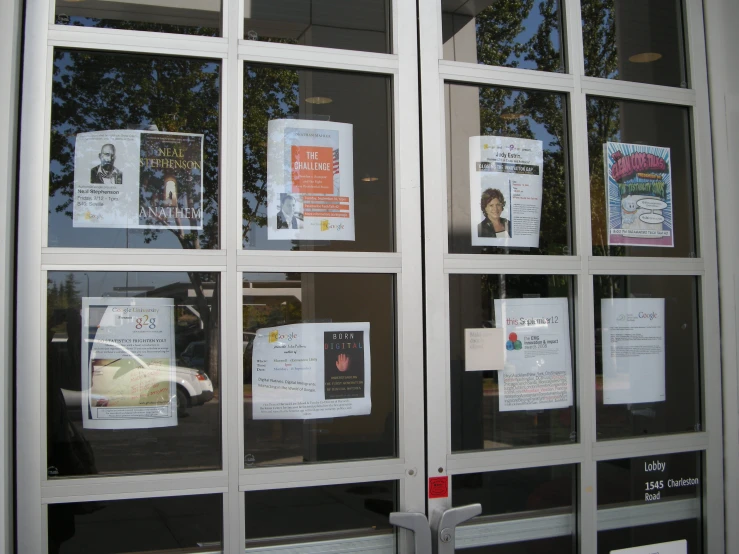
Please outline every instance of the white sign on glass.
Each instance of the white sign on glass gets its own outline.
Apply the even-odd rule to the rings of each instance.
[[[474,329],[465,329],[465,371],[472,371],[501,370],[504,368],[504,336],[503,329],[491,328],[476,328]]]
[[[668,542],[660,543],[610,551],[610,554],[687,554],[688,552],[686,539]]]

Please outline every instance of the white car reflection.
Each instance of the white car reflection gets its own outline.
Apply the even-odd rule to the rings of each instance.
[[[170,390],[170,378],[174,381],[175,395],[170,401],[175,401],[179,418],[186,415],[188,408],[202,405],[214,398],[213,385],[207,374],[199,369],[177,366],[172,370],[167,366],[149,364],[124,346],[114,342],[88,338],[87,342],[94,344],[98,343],[121,350],[122,357],[118,360],[109,360],[104,364],[96,364],[93,368],[92,375],[94,384],[90,396],[90,402],[92,406],[136,405],[141,394],[131,382],[130,372],[121,370],[121,366],[128,363],[136,367],[136,380],[140,383],[147,383],[160,390]],[[61,388],[67,408],[80,406],[83,401],[81,392]],[[164,403],[168,403],[165,396]]]

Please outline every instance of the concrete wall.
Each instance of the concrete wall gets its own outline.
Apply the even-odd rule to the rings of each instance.
[[[739,53],[739,3],[735,0],[704,0],[711,111],[718,236],[722,342],[724,429],[726,552],[739,552],[739,489],[739,326],[737,304],[739,297],[739,164]],[[714,368],[704,368],[708,372]]]

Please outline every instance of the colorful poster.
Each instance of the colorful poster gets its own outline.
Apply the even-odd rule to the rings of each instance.
[[[572,367],[570,345],[570,335],[567,298],[534,298],[530,299],[498,299],[494,300],[496,326],[504,329],[506,347],[504,370],[498,374],[500,411],[538,410],[568,407],[572,405]]]
[[[162,298],[86,298],[82,299],[82,401],[83,427],[93,429],[126,429],[177,426],[177,421],[173,299]]]
[[[370,324],[362,323],[299,324],[259,329],[253,342],[252,367],[252,403],[254,419],[306,419],[329,418],[371,414]]]
[[[278,119],[269,121],[268,129],[267,178],[268,240],[354,240],[353,141],[351,124],[309,120]]]
[[[666,148],[642,145],[609,142],[604,145],[605,174],[608,220],[608,245],[620,245],[664,247],[674,247],[670,149]]]
[[[630,404],[665,401],[665,352],[664,337],[665,303],[663,298],[638,298],[610,299],[606,298],[601,300],[602,353],[603,371],[603,396],[604,404]]]
[[[76,138],[73,211],[73,227],[96,228],[159,229],[203,229],[203,135],[130,130],[110,130],[77,134]]]
[[[471,237],[472,245],[515,247],[538,247],[539,239],[543,185],[543,147],[541,141],[536,140],[491,136],[471,136],[469,140]]]

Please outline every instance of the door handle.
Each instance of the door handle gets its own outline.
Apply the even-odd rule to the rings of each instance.
[[[389,515],[389,520],[392,525],[412,531],[414,535],[415,554],[432,554],[432,540],[431,529],[427,518],[425,514],[413,512],[394,512]]]
[[[435,540],[433,554],[453,554],[455,551],[455,532],[458,525],[482,513],[482,505],[478,503],[448,509],[435,512],[432,518],[431,527]]]

